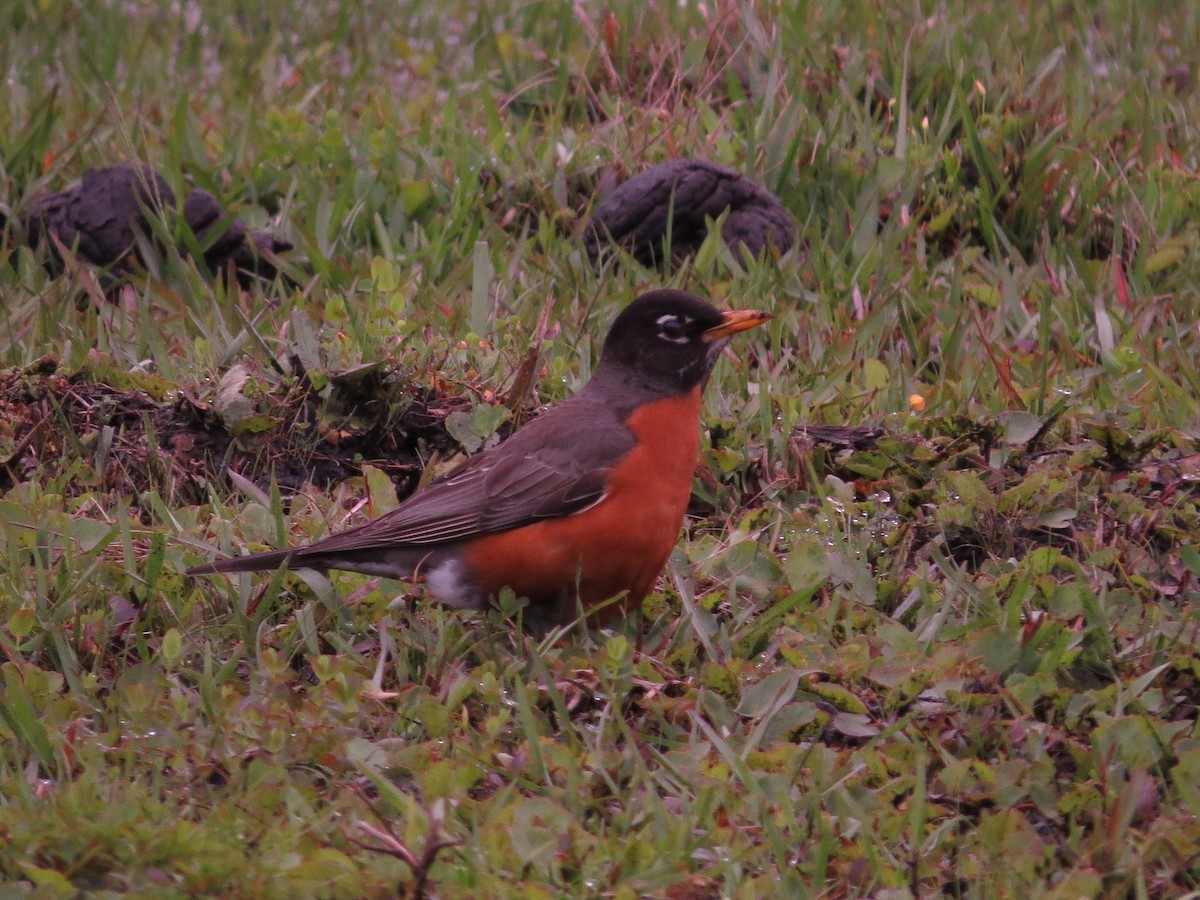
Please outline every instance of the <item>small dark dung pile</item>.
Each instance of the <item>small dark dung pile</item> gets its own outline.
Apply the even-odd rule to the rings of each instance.
[[[62,270],[63,260],[54,239],[92,265],[120,273],[126,270],[129,257],[138,255],[137,236],[153,234],[146,215],[161,215],[168,224],[178,212],[174,193],[164,177],[149,166],[123,163],[85,172],[81,181],[71,188],[37,199],[25,211],[16,230],[33,249],[45,251],[46,267],[55,274]],[[205,249],[202,258],[211,272],[217,273],[232,265],[239,281],[246,285],[254,276],[272,279],[277,270],[270,257],[292,249],[292,243],[267,231],[249,231],[242,220],[230,217],[211,193],[197,189],[185,196],[182,213],[183,219]]]
[[[706,218],[715,219],[728,210],[722,231],[723,240],[736,252],[744,245],[754,257],[773,245],[781,254],[793,247],[797,234],[796,222],[777,197],[733,169],[698,159],[676,159],[657,165],[626,180],[599,204],[584,231],[584,245],[592,260],[611,242],[623,247],[644,265],[653,265],[663,258],[663,247],[669,236],[671,256],[679,260],[696,252],[707,235]]]

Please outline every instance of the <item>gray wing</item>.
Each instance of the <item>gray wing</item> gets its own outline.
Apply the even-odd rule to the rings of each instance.
[[[604,414],[598,409],[590,409],[582,394],[542,415],[500,445],[473,458],[444,477],[422,489],[395,510],[375,520],[294,551],[293,562],[299,565],[305,556],[405,545],[427,546],[463,540],[473,536],[505,530],[545,518],[565,516],[578,512],[599,501],[606,490],[609,470],[635,445],[634,435],[614,418],[599,424],[594,416]],[[561,444],[561,436],[587,434],[586,443]]]

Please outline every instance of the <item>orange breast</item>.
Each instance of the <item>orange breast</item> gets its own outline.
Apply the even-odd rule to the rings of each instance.
[[[576,586],[581,605],[588,610],[625,592],[624,598],[589,617],[594,626],[635,608],[650,591],[677,541],[690,496],[692,477],[699,451],[700,387],[687,394],[647,404],[632,414],[626,423],[637,437],[637,446],[612,469],[603,501],[573,516],[547,520],[473,541],[461,558],[482,593],[495,596],[506,585],[541,608],[567,602],[564,614],[573,614]]]

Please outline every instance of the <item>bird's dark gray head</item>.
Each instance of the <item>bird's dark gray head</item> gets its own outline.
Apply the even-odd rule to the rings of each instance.
[[[705,381],[722,349],[733,334],[755,326],[771,318],[769,313],[751,310],[723,312],[701,298],[683,291],[664,289],[649,292],[638,297],[618,315],[608,332],[597,376],[608,366],[620,366],[639,381],[654,387],[682,393]]]

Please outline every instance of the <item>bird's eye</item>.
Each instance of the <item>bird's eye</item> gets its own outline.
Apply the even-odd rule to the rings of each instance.
[[[676,343],[686,343],[688,339],[686,323],[678,317],[673,315],[666,315],[656,320],[659,327],[659,336],[666,340]]]

